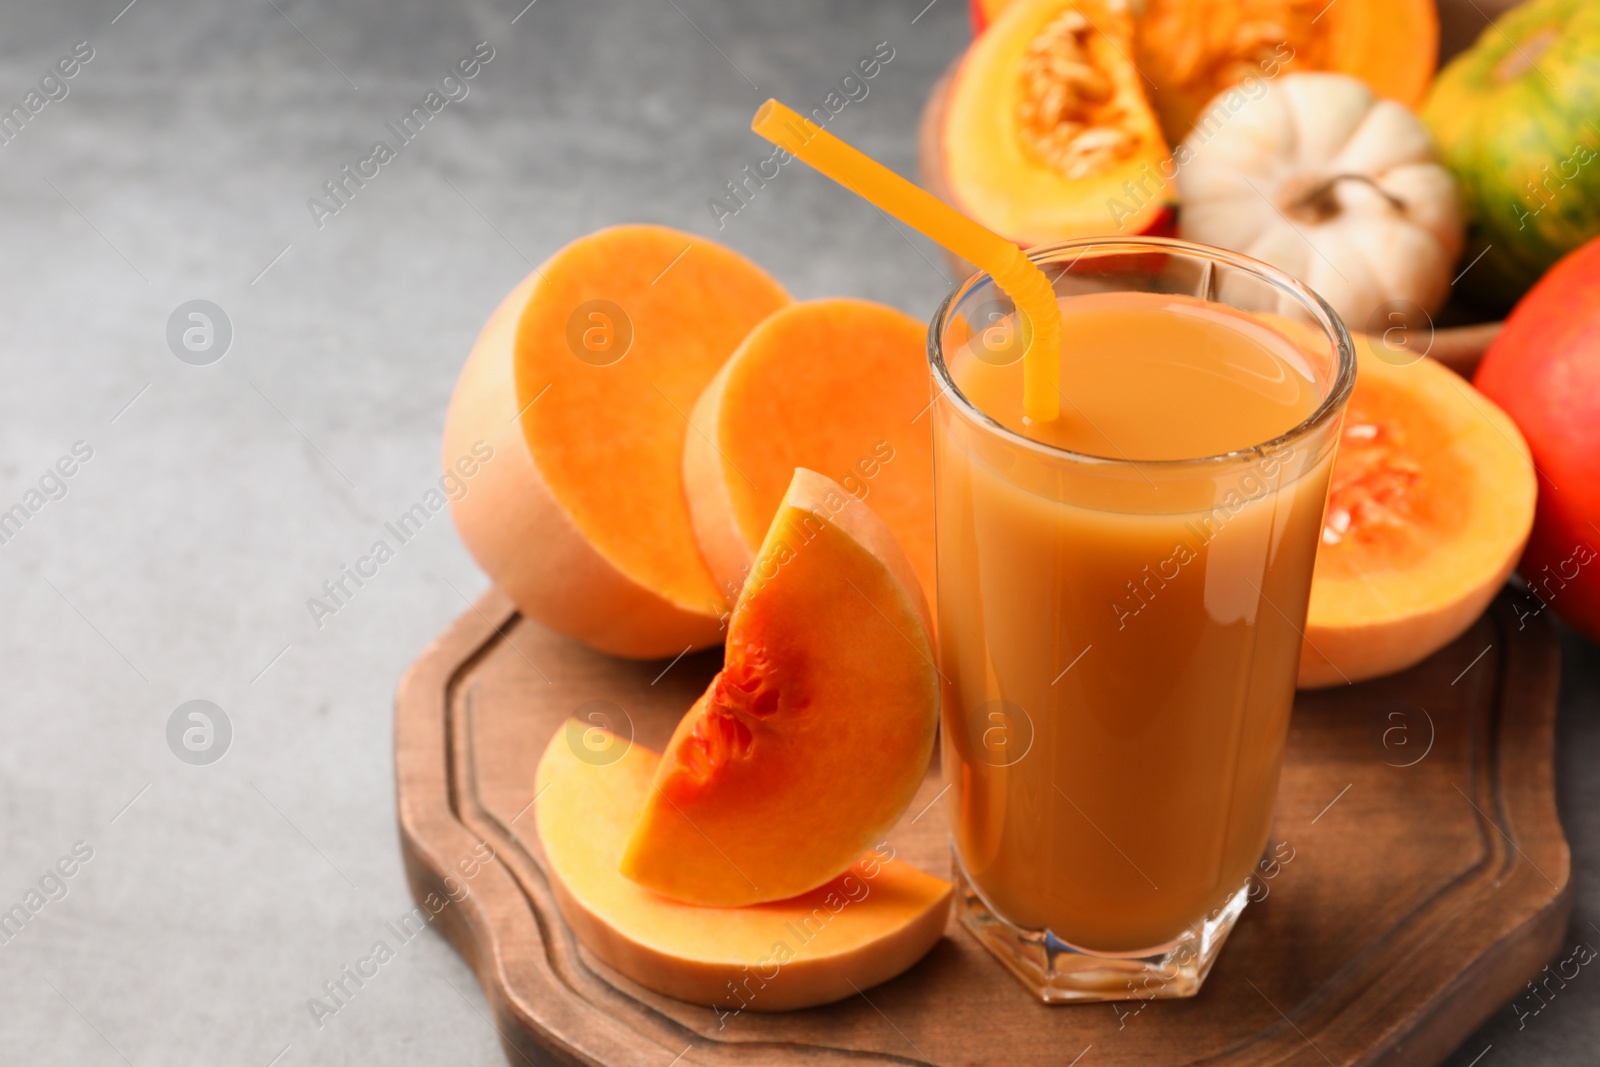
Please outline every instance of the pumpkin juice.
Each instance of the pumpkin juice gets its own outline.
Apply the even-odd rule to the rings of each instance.
[[[1290,435],[1319,409],[1326,391],[1312,356],[1263,318],[1188,296],[1136,291],[1101,291],[1061,298],[1060,418],[1037,426],[1022,418],[1023,362],[1005,316],[954,316],[942,335],[946,391],[935,402],[936,522],[941,663],[947,686],[942,741],[959,872],[983,909],[1020,931],[1049,932],[1049,943],[1103,957],[1159,955],[1239,895],[1267,843],[1332,458],[1331,441]]]

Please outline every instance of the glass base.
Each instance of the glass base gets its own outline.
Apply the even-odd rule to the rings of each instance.
[[[1176,940],[1142,955],[1105,956],[1069,945],[1047,931],[1026,930],[999,917],[984,902],[957,860],[955,864],[958,914],[965,927],[1043,1003],[1058,1003],[1185,998],[1198,993],[1227,937],[1248,901],[1249,885],[1247,881],[1226,902]]]

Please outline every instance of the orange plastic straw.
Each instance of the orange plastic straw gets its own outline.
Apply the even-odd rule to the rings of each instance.
[[[1045,276],[1017,245],[990,231],[823,129],[774,98],[761,105],[751,122],[753,131],[959,256],[987,272],[1016,305],[1026,346],[1024,353],[1024,416],[1039,423],[1054,421],[1059,413],[1059,371],[1060,315],[1053,288]]]

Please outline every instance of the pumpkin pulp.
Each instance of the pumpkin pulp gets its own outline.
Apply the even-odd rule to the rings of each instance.
[[[1469,507],[1465,497],[1442,489],[1468,483],[1472,476],[1460,456],[1450,448],[1449,430],[1427,407],[1415,405],[1406,392],[1385,381],[1362,379],[1347,406],[1335,469],[1332,476],[1317,567],[1324,581],[1361,579],[1376,572],[1403,571],[1423,560],[1434,545],[1466,522]]]
[[[1343,685],[1410,667],[1460,635],[1481,613],[1520,557],[1532,523],[1537,490],[1528,447],[1507,415],[1458,376],[1425,358],[1403,366],[1379,357],[1392,354],[1376,339],[1357,337],[1358,379],[1346,410],[1313,578],[1300,673],[1300,686]]]

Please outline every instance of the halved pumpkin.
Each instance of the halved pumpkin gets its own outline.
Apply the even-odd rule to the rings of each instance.
[[[737,591],[741,586],[798,466],[829,473],[890,526],[932,602],[934,598],[934,562],[931,441],[927,422],[919,418],[929,406],[931,385],[924,354],[926,326],[893,308],[863,300],[827,299],[792,304],[773,313],[752,331],[703,392],[692,414],[693,429],[684,442],[684,483],[699,545],[720,587]]]
[[[915,573],[884,522],[844,489],[814,472],[799,468],[772,522],[729,620],[725,667],[675,729],[622,859],[622,873],[649,889],[691,904],[733,906],[780,900],[809,891],[838,876],[894,824],[914,796],[929,763],[937,724],[939,675],[934,661],[931,616]]]
[[[1225,89],[1252,80],[1269,80],[1288,71],[1330,71],[1350,74],[1364,81],[1376,94],[1416,109],[1426,93],[1438,61],[1439,23],[1435,0],[1228,0],[1144,0],[1137,24],[1135,62],[1149,79],[1150,95],[1165,135],[1174,145],[1185,139],[1206,106]],[[1207,122],[1226,122],[1231,108],[1207,117]]]
[[[789,299],[777,282],[748,260],[708,239],[657,226],[632,225],[604,229],[568,244],[520,283],[489,318],[461,373],[446,418],[443,452],[447,472],[487,444],[493,453],[451,508],[461,539],[492,580],[531,618],[613,654],[644,658],[668,656],[719,642],[727,595],[716,586],[696,547],[681,479],[681,458],[690,410],[706,384],[753,326]]]
[[[1529,448],[1511,418],[1464,380],[1427,358],[1402,365],[1380,358],[1381,342],[1357,336],[1358,378],[1346,411],[1314,573],[1299,678],[1301,687],[1317,687],[1364,680],[1412,666],[1463,633],[1478,617],[1509,576],[1527,541],[1534,517],[1536,484]]]
[[[880,852],[869,853],[833,881],[793,900],[737,908],[706,908],[670,900],[625,878],[618,869],[626,840],[651,793],[659,756],[638,744],[628,746],[616,760],[602,763],[569,742],[569,730],[559,730],[548,745],[537,770],[536,824],[557,906],[579,940],[608,965],[647,988],[687,1001],[757,1011],[797,1009],[838,1000],[895,976],[916,962],[939,940],[947,923],[952,885]],[[606,747],[627,744],[608,737]]]
[[[1143,78],[1133,64],[1133,22],[1125,8],[1099,0],[1024,0],[1010,5],[970,47],[951,80],[940,139],[941,183],[957,207],[979,222],[1024,246],[1103,234],[1139,234],[1159,224],[1174,203],[1168,147],[1143,92]]]

